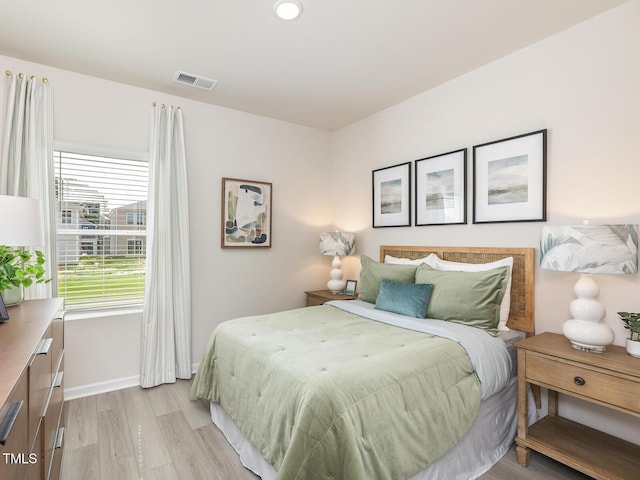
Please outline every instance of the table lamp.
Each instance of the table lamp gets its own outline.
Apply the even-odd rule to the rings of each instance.
[[[44,240],[39,202],[38,200],[23,197],[15,196],[0,195],[0,213],[2,220],[2,225],[0,229],[0,245],[15,247],[40,246],[44,245]],[[0,293],[0,322],[7,320],[8,316],[1,292]]]
[[[558,271],[580,273],[580,277],[574,287],[576,298],[570,304],[570,311],[573,318],[564,322],[563,333],[570,341],[572,346],[579,350],[601,353],[614,341],[614,333],[603,321],[606,311],[598,299],[599,288],[591,274],[635,274],[638,270],[638,239],[635,225],[549,225],[543,227],[541,242],[541,268]]]
[[[343,273],[341,269],[341,261],[339,257],[343,256],[352,255],[355,251],[355,234],[344,232],[326,232],[320,234],[320,253],[323,255],[329,255],[334,257],[331,265],[332,269],[330,273],[330,279],[327,284],[327,288],[334,294],[338,294],[344,291],[346,283],[343,279]]]

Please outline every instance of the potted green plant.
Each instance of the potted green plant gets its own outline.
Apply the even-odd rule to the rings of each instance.
[[[626,348],[628,353],[633,356],[640,358],[640,313],[618,312],[619,317],[624,324],[625,329],[629,330],[629,336],[626,341]]]
[[[44,278],[45,271],[44,267],[45,259],[44,254],[40,251],[32,251],[19,247],[17,248],[0,245],[0,291],[2,294],[5,305],[14,305],[18,303],[22,300],[22,289],[30,286],[35,283],[45,283],[51,281]]]

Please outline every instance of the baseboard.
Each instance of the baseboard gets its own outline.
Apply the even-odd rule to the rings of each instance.
[[[140,385],[140,376],[138,375],[128,377],[74,387],[64,389],[64,397],[65,401],[86,397],[98,394],[105,393],[135,386]],[[196,373],[199,363],[192,364],[192,373]]]
[[[132,387],[140,384],[140,378],[139,374],[134,376],[112,380],[69,388],[65,388],[64,393],[64,397],[65,401],[71,400],[122,389]]]

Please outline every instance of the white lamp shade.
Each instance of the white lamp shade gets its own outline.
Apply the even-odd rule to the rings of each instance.
[[[20,247],[38,247],[44,245],[44,239],[39,201],[34,199],[15,196],[0,195],[0,245]]]

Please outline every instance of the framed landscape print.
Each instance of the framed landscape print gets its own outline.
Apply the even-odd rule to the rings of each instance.
[[[272,232],[271,227],[272,183],[231,178],[222,178],[222,211],[221,244],[222,248],[270,248],[272,244]]]
[[[528,221],[546,221],[546,139],[547,129],[479,145],[473,147],[474,204],[473,223],[511,222]]]
[[[373,227],[411,226],[411,162],[400,164],[372,171],[373,191]]]
[[[466,223],[466,149],[462,149],[444,154],[429,157],[415,161],[415,226],[454,224],[461,224]]]

